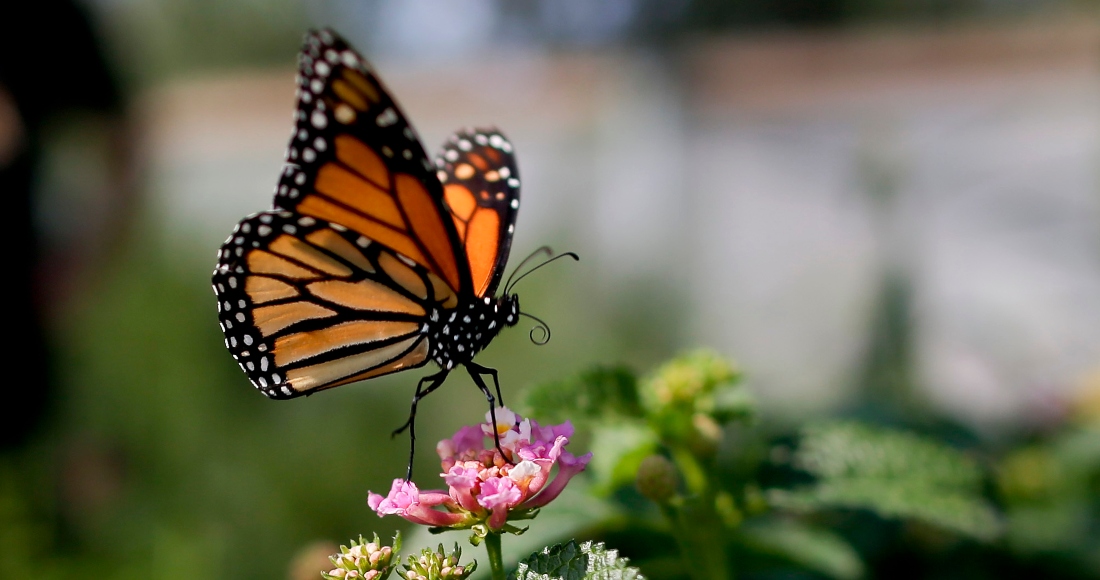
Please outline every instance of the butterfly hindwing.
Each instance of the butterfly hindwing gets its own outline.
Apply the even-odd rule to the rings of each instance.
[[[454,221],[469,266],[475,295],[480,297],[493,294],[501,278],[508,257],[519,204],[519,177],[511,143],[496,129],[461,130],[450,137],[436,159],[437,175],[443,186],[444,198]]]
[[[287,164],[276,190],[275,207],[341,224],[429,269],[459,294],[471,294],[470,268],[444,204],[442,187],[416,134],[403,113],[364,60],[340,38],[325,30],[308,34],[300,55],[297,122],[288,147]]]
[[[426,362],[429,347],[425,321],[436,305],[457,304],[457,296],[443,281],[425,268],[342,226],[285,211],[266,211],[243,220],[222,247],[212,282],[219,301],[219,317],[229,350],[256,387],[272,398],[288,398],[343,384],[422,365]]]

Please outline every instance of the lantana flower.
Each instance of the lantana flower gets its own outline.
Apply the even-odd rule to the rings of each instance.
[[[321,576],[326,580],[385,580],[390,574],[397,562],[392,561],[395,553],[400,550],[401,539],[399,533],[394,539],[393,547],[383,545],[375,533],[372,541],[367,543],[361,535],[358,542],[353,541],[351,547],[340,546],[340,553],[329,557],[333,567],[330,571],[322,571]]]
[[[496,424],[487,412],[485,424],[460,428],[453,437],[439,442],[436,449],[441,460],[442,474],[447,490],[421,491],[412,481],[395,479],[388,496],[369,493],[368,505],[381,516],[395,514],[417,524],[456,529],[484,528],[486,532],[522,531],[507,523],[512,520],[531,519],[537,511],[559,495],[573,476],[584,470],[591,457],[591,453],[578,457],[564,450],[574,432],[571,423],[543,427],[533,420],[523,418],[503,406],[495,410]],[[558,472],[550,477],[555,464]]]

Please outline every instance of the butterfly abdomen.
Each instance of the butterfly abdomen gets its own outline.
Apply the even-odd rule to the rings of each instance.
[[[494,300],[487,297],[463,304],[459,304],[456,308],[433,311],[428,322],[426,332],[430,340],[429,358],[438,364],[441,368],[449,370],[456,366],[470,362],[476,354],[486,347],[504,326],[513,326],[518,318],[518,299],[513,295]]]

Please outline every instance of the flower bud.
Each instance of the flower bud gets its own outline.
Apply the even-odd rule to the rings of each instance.
[[[473,573],[476,567],[476,561],[465,567],[456,565],[462,553],[456,544],[455,551],[446,554],[441,543],[437,550],[426,549],[422,551],[419,558],[412,555],[408,556],[408,563],[404,565],[406,570],[404,577],[408,580],[463,580]]]
[[[643,496],[657,503],[662,504],[666,503],[675,496],[679,485],[679,477],[675,467],[668,459],[660,455],[652,455],[645,458],[640,464],[636,479],[636,487]]]
[[[320,573],[325,580],[345,580],[349,579],[364,580],[383,580],[391,573],[394,564],[390,562],[393,551],[389,546],[381,546],[376,534],[373,541],[368,543],[360,536],[358,542],[352,542],[351,547],[341,546],[339,554],[334,555],[329,558],[334,568],[326,572]],[[395,545],[399,547],[400,536],[394,538]]]
[[[698,457],[708,457],[713,455],[717,450],[723,434],[721,426],[712,418],[708,415],[701,413],[697,413],[691,417],[694,431],[688,442],[693,453]]]

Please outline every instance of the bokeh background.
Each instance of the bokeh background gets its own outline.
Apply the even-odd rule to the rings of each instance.
[[[372,515],[364,498],[403,473],[407,439],[387,437],[404,416],[418,373],[400,374],[290,402],[270,402],[253,390],[223,347],[209,281],[215,250],[240,217],[268,207],[292,123],[295,57],[304,29],[331,25],[369,57],[432,151],[458,127],[497,125],[515,143],[524,190],[513,257],[545,244],[581,254],[581,262],[547,267],[517,287],[525,308],[550,323],[554,340],[537,348],[521,328],[501,335],[478,361],[499,369],[506,397],[597,363],[625,362],[642,371],[684,348],[706,345],[738,361],[776,432],[824,415],[885,416],[997,445],[1028,439],[1100,399],[1100,21],[1096,2],[984,0],[593,0],[78,0],[73,11],[56,1],[5,19],[0,91],[0,169],[25,179],[4,181],[6,199],[28,199],[11,252],[26,257],[10,340],[27,346],[8,360],[0,473],[0,576],[7,578],[281,578],[303,557],[360,533],[391,534],[398,524]],[[467,378],[457,375],[422,405],[416,479],[434,479],[433,443],[482,416],[484,401]]]

